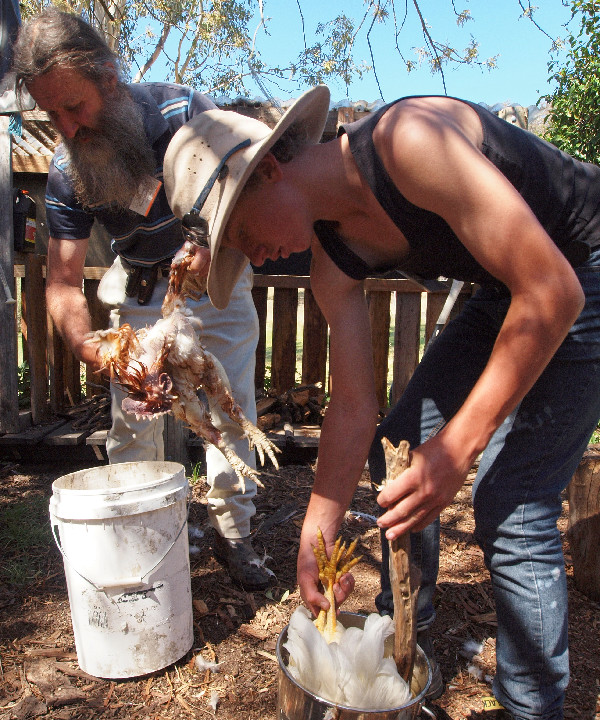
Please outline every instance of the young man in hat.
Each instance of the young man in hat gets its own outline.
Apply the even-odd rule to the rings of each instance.
[[[96,346],[84,343],[91,328],[87,303],[82,292],[83,269],[92,223],[97,219],[112,236],[112,248],[118,257],[100,283],[99,296],[110,308],[113,325],[128,323],[135,329],[153,324],[160,316],[171,258],[183,243],[181,223],[172,213],[162,187],[162,160],[170,139],[187,120],[216,107],[210,99],[187,87],[165,83],[124,84],[119,78],[118,61],[99,33],[77,16],[49,7],[22,27],[15,49],[14,67],[20,84],[25,85],[41,109],[47,111],[61,138],[49,170],[46,200],[47,221],[50,232],[46,297],[53,322],[78,359],[99,368]],[[245,494],[240,493],[235,472],[215,448],[207,447],[208,513],[214,530],[214,552],[227,566],[232,578],[249,590],[266,588],[271,576],[254,551],[250,539],[250,518],[255,512],[256,483],[247,477]],[[248,418],[255,421],[254,366],[258,327],[251,291],[251,272],[246,262],[232,292],[232,306],[224,313],[214,308],[205,294],[199,301],[188,300],[193,321],[205,347],[221,359],[232,385],[233,393]],[[121,410],[123,392],[113,385],[112,426],[106,443],[110,463],[164,459],[163,419],[139,421]],[[256,459],[237,426],[218,408],[212,410],[212,418],[236,452],[251,467]]]
[[[246,256],[255,264],[312,247],[311,287],[330,326],[332,395],[322,431],[316,478],[303,527],[298,562],[301,595],[314,612],[328,604],[319,591],[313,548],[318,527],[332,546],[367,458],[375,483],[385,475],[380,437],[411,442],[411,467],[379,493],[378,502],[387,510],[378,521],[389,539],[427,527],[453,499],[477,457],[481,455],[473,496],[476,532],[494,587],[498,621],[494,691],[507,716],[519,720],[561,720],[568,677],[567,592],[560,537],[556,526],[562,496],[600,415],[600,168],[579,162],[473,103],[444,97],[404,98],[344,128],[336,140],[317,145],[328,109],[328,91],[321,86],[300,97],[272,132],[252,120],[212,110],[194,119],[176,134],[165,156],[166,191],[176,215],[206,228],[212,250],[207,290],[217,307],[225,307]],[[369,328],[362,278],[392,267],[432,279],[440,275],[475,282],[482,287],[431,346],[397,406],[378,427]],[[350,592],[354,581],[346,576],[336,589],[339,602]],[[220,162],[227,165],[228,173],[214,173]]]

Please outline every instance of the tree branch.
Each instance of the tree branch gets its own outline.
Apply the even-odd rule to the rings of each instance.
[[[429,32],[423,17],[417,0],[412,0],[421,22],[422,30],[426,40],[436,57],[437,67],[441,75],[444,91],[447,96],[447,90],[444,71],[441,60],[437,51],[437,48]]]
[[[165,44],[171,29],[168,25],[164,24],[161,35],[151,55],[146,61],[133,78],[133,82],[140,82],[145,74],[156,61],[164,49]]]

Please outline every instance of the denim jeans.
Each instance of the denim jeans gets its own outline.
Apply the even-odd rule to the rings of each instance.
[[[491,577],[498,618],[496,653],[497,668],[493,686],[495,696],[517,720],[562,720],[564,692],[568,683],[568,626],[566,577],[557,521],[561,511],[561,494],[574,473],[600,415],[600,249],[576,270],[586,296],[586,306],[536,384],[493,436],[482,456],[473,488],[475,534]],[[380,425],[368,460],[374,481],[379,483],[385,472],[380,439],[384,434],[394,443],[406,438],[413,448],[455,415],[485,366],[511,300],[500,291],[483,287],[466,303],[463,310],[430,347],[397,405]],[[434,620],[433,600],[439,543],[432,526],[420,534],[423,589],[418,608],[420,629]],[[385,606],[389,579],[383,578],[379,603]]]

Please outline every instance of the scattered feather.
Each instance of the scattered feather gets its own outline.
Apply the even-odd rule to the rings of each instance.
[[[480,681],[484,680],[484,673],[483,669],[474,663],[470,663],[467,668],[468,671],[471,676]]]
[[[220,697],[218,692],[213,690],[210,696],[209,703],[214,712],[216,712]]]
[[[205,534],[203,530],[196,526],[192,525],[188,525],[188,535],[189,539],[193,540],[197,540],[203,538]]]
[[[460,652],[463,656],[469,660],[476,656],[480,655],[483,650],[484,646],[483,642],[479,643],[472,639],[470,639],[465,641]]]
[[[219,672],[220,663],[216,663],[211,661],[207,661],[200,653],[195,658],[196,668],[197,666],[198,671],[203,672],[209,670],[212,672]]]

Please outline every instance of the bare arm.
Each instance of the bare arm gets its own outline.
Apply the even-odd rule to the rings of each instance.
[[[48,266],[46,290],[46,299],[49,312],[58,331],[69,347],[80,361],[92,364],[98,370],[100,365],[97,355],[98,349],[96,345],[84,345],[85,337],[91,330],[91,319],[87,303],[82,289],[85,258],[89,239],[73,240],[50,238],[48,248]]]
[[[457,101],[432,102],[426,100],[395,109],[378,131],[376,141],[388,170],[400,190],[410,201],[443,217],[479,263],[508,287],[511,293],[511,303],[485,370],[457,413],[441,432],[413,453],[411,468],[379,494],[379,502],[389,510],[379,519],[391,539],[410,529],[421,529],[434,519],[456,494],[477,455],[483,450],[494,432],[530,389],[558,348],[583,306],[584,296],[575,273],[519,194],[480,151],[469,113],[476,113]]]
[[[319,247],[313,249],[313,265],[311,271],[311,287],[330,327],[330,369],[332,380],[331,398],[322,428],[316,476],[302,531],[298,562],[298,580],[303,598],[316,615],[319,608],[327,609],[329,604],[317,588],[318,576],[312,546],[316,544],[317,528],[322,530],[328,549],[332,547],[363,470],[375,429],[378,409],[375,393],[369,318],[362,284],[343,275]],[[352,589],[347,580],[345,590]]]

